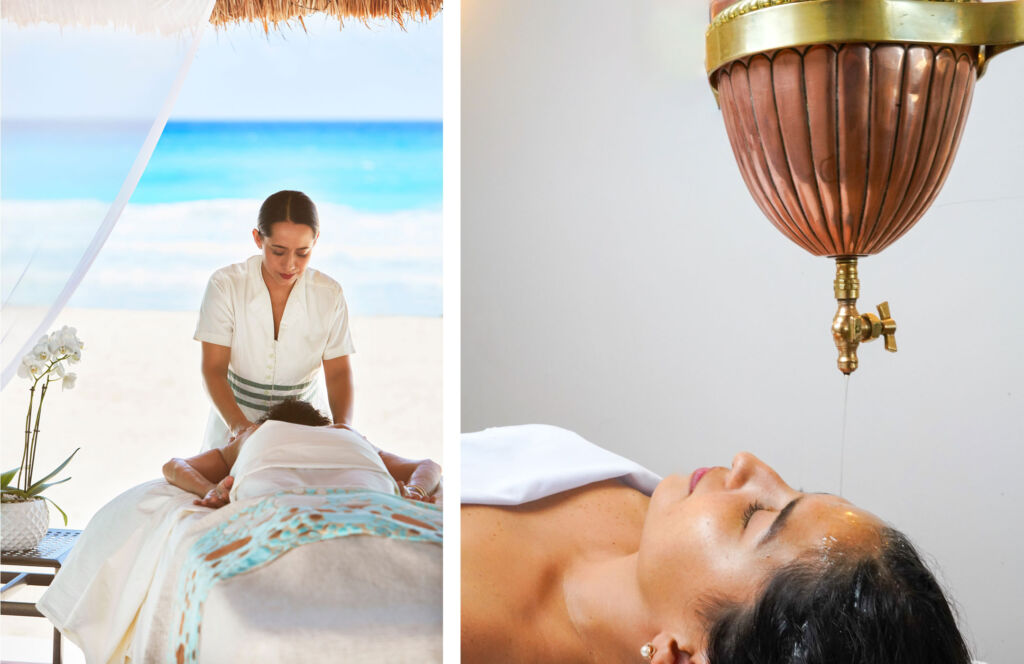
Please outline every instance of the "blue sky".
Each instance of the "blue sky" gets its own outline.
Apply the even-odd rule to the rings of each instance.
[[[339,30],[338,22],[321,14],[306,18],[307,33],[297,22],[265,35],[261,25],[247,24],[220,29],[207,28],[172,111],[171,119],[217,119],[440,120],[442,113],[442,20],[440,16],[427,23],[409,23],[405,31],[389,22],[367,26],[352,20]],[[4,60],[2,91],[5,118],[152,118],[178,72],[189,41],[107,28],[63,28],[45,23],[21,29],[4,20],[2,46]]]
[[[307,34],[298,23],[265,36],[261,25],[244,25],[207,32],[180,93],[171,118],[427,119],[440,120],[442,113],[442,21],[440,15],[427,23],[408,23],[404,31],[390,23],[368,27],[351,20],[340,31],[336,20],[321,16],[306,18]]]

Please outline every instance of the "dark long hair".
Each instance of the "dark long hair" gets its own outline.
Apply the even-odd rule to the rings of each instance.
[[[282,221],[290,221],[296,224],[306,225],[312,228],[315,238],[319,232],[319,222],[317,208],[311,199],[305,194],[299,191],[283,190],[273,194],[265,200],[259,211],[257,227],[260,234],[265,237],[270,237],[273,224]]]
[[[707,654],[709,664],[970,664],[969,653],[945,594],[908,539],[898,531],[887,527],[882,532],[882,547],[878,553],[864,556],[848,553],[833,560],[803,559],[785,566],[771,578],[753,605],[720,605],[712,612]]]

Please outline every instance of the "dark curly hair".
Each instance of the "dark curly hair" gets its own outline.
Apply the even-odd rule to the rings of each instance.
[[[266,414],[259,419],[257,423],[262,423],[269,420],[280,421],[311,426],[321,426],[328,425],[333,422],[308,402],[295,399],[287,399],[270,408]]]
[[[259,211],[257,227],[260,234],[265,237],[270,237],[273,224],[282,221],[290,221],[296,224],[306,225],[313,229],[314,237],[319,234],[319,221],[317,209],[312,200],[305,194],[299,191],[283,190],[273,194],[264,201]]]
[[[852,553],[829,560],[805,558],[785,566],[772,576],[753,605],[719,604],[707,612],[711,622],[707,652],[709,664],[970,664],[969,652],[944,592],[909,540],[900,532],[887,527],[881,531],[882,545],[880,551],[863,557]]]

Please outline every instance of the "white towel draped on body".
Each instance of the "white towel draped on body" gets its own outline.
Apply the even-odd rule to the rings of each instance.
[[[329,427],[306,426],[276,421],[269,421],[262,424],[245,442],[232,469],[234,481],[230,494],[232,501],[267,495],[299,486],[311,486],[359,488],[388,493],[398,494],[397,484],[388,471],[375,447],[359,434],[351,430]]]

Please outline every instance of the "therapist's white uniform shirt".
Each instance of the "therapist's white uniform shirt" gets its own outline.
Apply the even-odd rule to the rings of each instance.
[[[281,320],[278,339],[274,340],[273,319],[269,292],[261,274],[262,255],[256,255],[244,262],[228,266],[217,271],[210,278],[200,311],[194,339],[231,348],[228,382],[243,413],[252,422],[262,416],[271,406],[288,398],[297,398],[311,402],[326,415],[330,415],[321,367],[323,361],[355,353],[349,328],[348,311],[341,286],[331,278],[316,270],[307,268],[299,278],[289,295]],[[212,408],[204,439],[203,451],[228,443],[229,431],[216,409]]]

